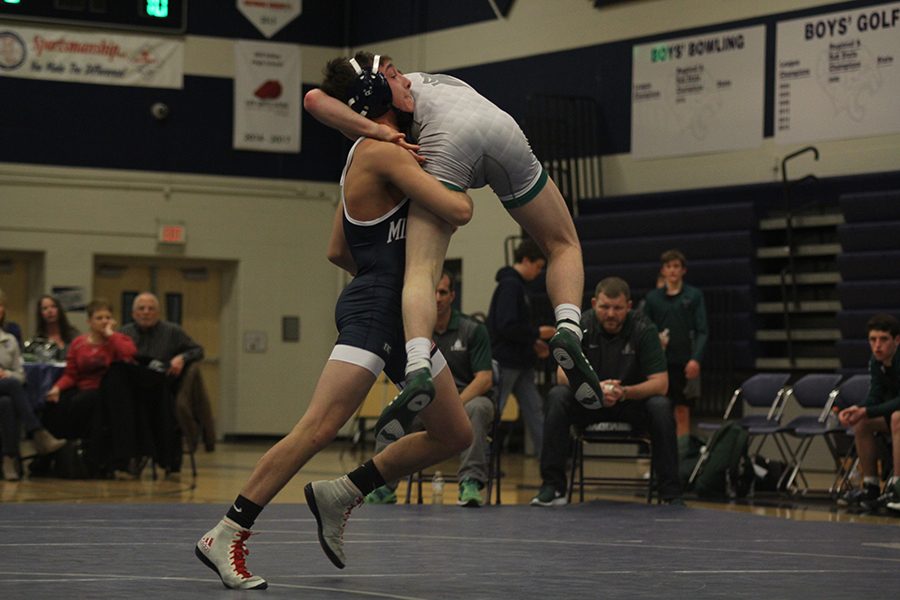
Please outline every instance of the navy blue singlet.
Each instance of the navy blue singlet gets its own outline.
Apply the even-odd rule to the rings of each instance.
[[[335,319],[339,334],[336,344],[359,348],[375,354],[385,361],[384,371],[393,382],[403,381],[406,358],[401,309],[401,304],[405,262],[406,227],[409,201],[405,199],[379,218],[369,221],[357,221],[348,216],[345,204],[343,211],[343,230],[349,249],[358,269],[356,276],[341,294],[335,308]],[[343,201],[343,182],[360,139],[350,150],[341,180]]]

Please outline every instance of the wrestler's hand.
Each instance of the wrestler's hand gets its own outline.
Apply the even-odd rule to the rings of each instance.
[[[378,124],[375,133],[374,138],[383,141],[394,143],[407,150],[419,164],[426,162],[426,158],[418,154],[420,147],[419,145],[410,143],[406,141],[405,134],[397,131],[392,128],[382,124]]]

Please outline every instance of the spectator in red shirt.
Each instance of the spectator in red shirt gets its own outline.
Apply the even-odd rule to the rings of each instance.
[[[96,299],[87,306],[89,332],[76,338],[68,349],[65,372],[47,394],[43,418],[45,425],[56,436],[70,439],[87,438],[95,415],[95,408],[99,406],[101,381],[112,363],[116,361],[131,361],[136,352],[135,344],[128,336],[115,331],[116,322],[113,318],[111,305],[107,301]]]

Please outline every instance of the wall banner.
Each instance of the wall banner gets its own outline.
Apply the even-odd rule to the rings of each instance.
[[[778,23],[776,44],[775,141],[783,144],[886,134],[900,132],[900,7],[900,3],[887,4],[814,16]]]
[[[302,0],[237,0],[237,9],[267,38],[271,38],[279,31],[299,16],[302,11]]]
[[[634,158],[651,158],[753,148],[761,145],[763,139],[765,26],[755,26],[633,46],[631,151]]]
[[[233,145],[234,149],[298,153],[300,149],[301,80],[300,49],[298,45],[238,40],[235,44],[234,121]]]
[[[101,33],[70,30],[55,30],[25,27],[6,23],[0,26],[0,76],[94,84],[170,88],[183,88],[184,41],[173,38],[156,38],[136,35]]]

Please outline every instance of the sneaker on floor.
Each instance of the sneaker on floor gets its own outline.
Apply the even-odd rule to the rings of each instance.
[[[465,507],[480,507],[485,503],[481,491],[483,484],[472,478],[464,478],[459,485],[459,490],[458,505]]]
[[[565,372],[576,399],[583,407],[590,409],[599,409],[603,407],[602,401],[603,395],[598,378],[594,370],[583,353],[581,343],[576,334],[567,328],[560,328],[549,341],[550,346],[554,359]]]
[[[660,501],[664,505],[674,506],[679,507],[686,507],[685,501],[680,497],[664,498]]]
[[[20,477],[18,467],[18,462],[15,456],[10,456],[4,455],[2,459],[2,465],[3,479],[10,482],[19,481]]]
[[[375,426],[375,433],[376,441],[387,444],[397,440],[409,432],[412,422],[419,412],[429,405],[435,394],[430,368],[424,367],[409,373],[406,378],[404,388],[384,409]]]
[[[246,556],[250,553],[244,542],[253,534],[250,530],[241,527],[233,521],[224,517],[214,528],[202,536],[195,546],[195,554],[205,565],[218,574],[222,582],[227,588],[248,590],[259,590],[267,588],[267,582],[263,579],[250,573],[245,562]]]
[[[52,454],[56,452],[66,445],[66,440],[56,438],[45,429],[41,428],[33,432],[32,438],[36,451],[38,455],[45,455]]]
[[[892,487],[889,491],[890,497],[886,499],[885,505],[889,510],[893,511],[900,512],[900,481],[897,481]]]
[[[892,486],[888,487],[884,504],[889,510],[900,511],[900,480],[896,480]]]
[[[887,505],[900,503],[900,491],[897,484],[886,487],[884,492],[874,500],[865,500],[861,501],[860,506],[863,510],[871,512],[876,512],[883,508],[891,508]]]
[[[345,556],[343,548],[343,533],[348,519],[352,510],[363,502],[363,497],[357,487],[345,475],[337,479],[308,483],[304,489],[308,507],[315,517],[317,522],[319,542],[326,555],[337,568],[345,568]]]
[[[385,485],[377,488],[370,493],[363,499],[366,504],[397,504],[397,499],[396,492]]]
[[[565,493],[558,490],[553,485],[542,485],[537,495],[531,500],[530,504],[533,506],[542,506],[546,507],[555,506],[563,506],[568,503]]]
[[[878,484],[867,484],[862,487],[849,490],[839,497],[836,502],[838,506],[847,507],[852,507],[861,506],[862,502],[870,503],[876,500],[880,493]]]

